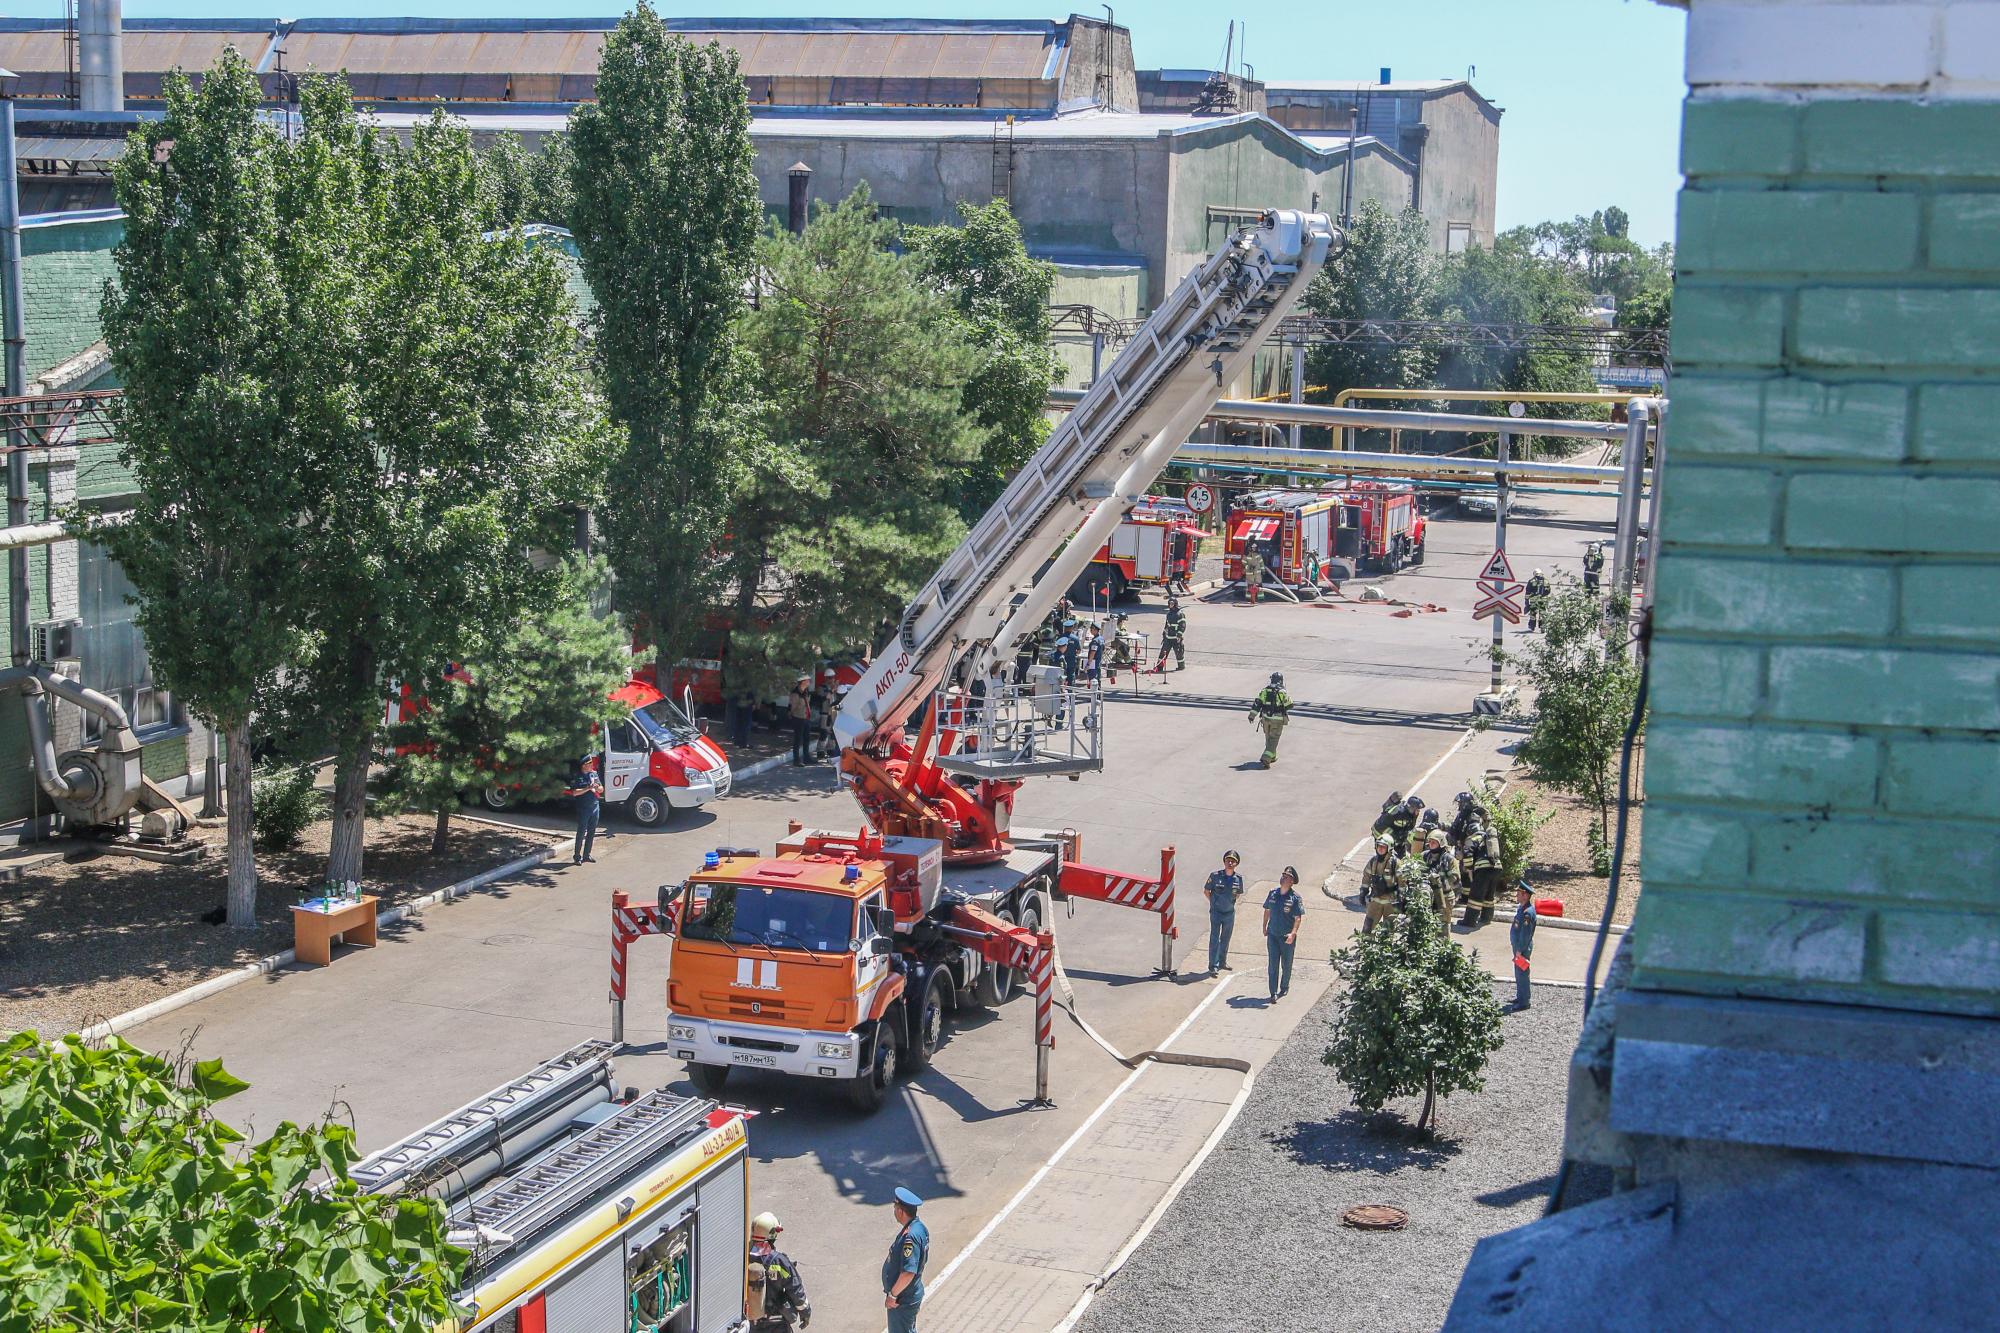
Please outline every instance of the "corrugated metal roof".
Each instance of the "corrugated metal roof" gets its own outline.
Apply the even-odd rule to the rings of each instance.
[[[34,160],[51,160],[69,162],[109,162],[117,160],[123,153],[125,145],[123,139],[27,137],[21,137],[16,140],[18,158]]]
[[[942,77],[1039,79],[1046,68],[1048,40],[1038,32],[750,31],[690,29],[682,35],[701,44],[712,40],[737,50],[746,77]],[[285,40],[288,68],[392,74],[528,74],[587,75],[596,73],[606,33],[598,29],[513,32],[439,32],[371,33],[305,31],[303,24]]]
[[[225,48],[233,43],[253,63],[261,57],[271,38],[270,28],[258,29],[246,25],[233,30],[191,31],[125,31],[123,46],[123,68],[130,73],[161,73],[178,67],[196,71],[212,66]],[[20,73],[66,70],[68,62],[59,28],[36,31],[0,31],[0,65]]]

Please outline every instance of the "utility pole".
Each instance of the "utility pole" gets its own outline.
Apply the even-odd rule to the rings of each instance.
[[[1497,436],[1496,461],[1499,467],[1495,474],[1496,487],[1495,550],[1504,554],[1506,547],[1506,528],[1509,503],[1509,481],[1506,469],[1510,457],[1511,433],[1502,429]],[[1501,613],[1492,614],[1490,692],[1497,696],[1502,691],[1502,656],[1506,618]]]
[[[14,99],[17,75],[0,69],[0,301],[4,301],[4,386],[7,397],[21,397],[25,392],[25,339]],[[12,666],[26,667],[30,656],[28,616],[30,603],[28,550],[24,545],[9,550],[9,618]],[[7,435],[7,525],[19,528],[28,522],[28,471],[21,413],[10,413]]]

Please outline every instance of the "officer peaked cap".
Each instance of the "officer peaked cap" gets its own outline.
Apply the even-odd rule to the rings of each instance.
[[[894,1192],[895,1198],[907,1208],[913,1210],[920,1208],[922,1199],[906,1187],[898,1186]]]

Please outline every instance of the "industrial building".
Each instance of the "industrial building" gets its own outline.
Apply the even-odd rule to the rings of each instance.
[[[1333,113],[1301,118],[1306,92],[1210,71],[1138,71],[1129,28],[1075,14],[1063,20],[668,19],[691,40],[723,42],[741,55],[762,197],[773,217],[784,216],[794,169],[804,166],[811,200],[837,200],[865,181],[885,214],[916,225],[954,220],[958,203],[1009,199],[1031,252],[1057,265],[1057,341],[1074,383],[1089,377],[1105,345],[1091,333],[1101,318],[1135,319],[1229,232],[1269,206],[1342,211],[1371,198],[1398,209],[1414,202],[1432,216],[1441,249],[1455,235],[1490,240],[1498,112],[1465,85],[1389,85],[1363,98],[1359,130]],[[116,388],[95,321],[121,225],[109,177],[134,122],[159,112],[164,78],[176,68],[199,74],[232,45],[257,69],[274,110],[282,110],[303,71],[343,72],[360,103],[391,129],[408,126],[440,104],[465,117],[480,140],[515,131],[528,140],[563,130],[575,105],[592,97],[603,40],[616,20],[248,19],[121,19],[119,0],[80,0],[76,22],[0,18],[0,68],[16,73],[28,393]],[[87,543],[59,542],[31,552],[32,619],[75,628],[82,683],[120,698],[139,726],[148,774],[178,794],[198,782],[211,740],[154,681],[116,563]],[[40,452],[30,484],[37,522],[74,503],[114,510],[129,504],[131,483],[110,443]],[[17,709],[0,709],[0,771],[0,829],[46,811],[26,760],[29,745]],[[1281,389],[1282,356],[1273,354],[1244,392]],[[1197,107],[1187,83],[1232,87],[1236,98]],[[58,708],[59,745],[74,744],[84,721],[73,709]]]

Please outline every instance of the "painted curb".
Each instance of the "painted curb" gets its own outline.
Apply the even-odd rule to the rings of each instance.
[[[109,1019],[82,1031],[78,1036],[87,1041],[102,1040],[256,978],[296,963],[295,949],[285,949]],[[540,865],[552,856],[555,848],[551,846],[378,913],[377,926],[395,923],[421,912],[424,908],[468,894],[491,883]]]
[[[733,783],[748,781],[785,765],[789,762],[788,756],[781,753],[758,761],[743,768],[733,771]]]

